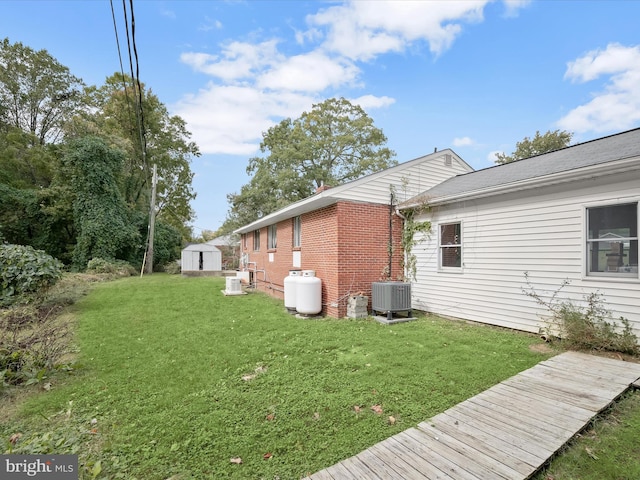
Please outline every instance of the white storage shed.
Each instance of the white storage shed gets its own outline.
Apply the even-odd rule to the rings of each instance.
[[[181,257],[181,269],[183,274],[211,272],[220,272],[222,269],[222,252],[214,245],[206,243],[194,244],[189,245],[182,250]]]

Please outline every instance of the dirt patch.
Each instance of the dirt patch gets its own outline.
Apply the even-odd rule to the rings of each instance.
[[[542,354],[548,354],[557,353],[555,349],[552,348],[549,344],[545,343],[542,343],[538,344],[534,344],[529,346],[529,349],[534,352]]]
[[[594,351],[582,351],[582,353],[586,353],[591,355],[600,356],[623,361],[636,363],[640,363],[640,357],[632,355],[617,352],[599,351],[592,350]],[[529,346],[529,350],[541,354],[549,354],[560,353],[565,350],[554,348],[550,343],[542,343],[538,344],[533,344]]]

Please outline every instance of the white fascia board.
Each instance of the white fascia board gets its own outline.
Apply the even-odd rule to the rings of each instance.
[[[330,188],[320,193],[294,203],[249,224],[234,230],[234,233],[241,234],[250,232],[296,216],[328,206],[343,200],[346,201],[350,200],[348,194],[349,190],[376,179],[410,167],[418,163],[430,161],[441,157],[449,153],[471,171],[474,170],[452,150],[447,148],[430,154],[407,161],[381,171],[373,173],[339,186]]]
[[[234,233],[241,234],[253,231],[305,213],[329,206],[341,200],[341,197],[334,195],[328,195],[329,190],[325,191],[292,204],[284,208],[270,214],[238,229],[234,230]]]

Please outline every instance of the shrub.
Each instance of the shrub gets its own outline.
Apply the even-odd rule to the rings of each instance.
[[[549,311],[550,315],[545,320],[545,325],[541,328],[541,332],[548,340],[561,339],[564,346],[570,349],[602,351],[613,351],[631,354],[640,354],[640,348],[637,337],[633,332],[629,320],[623,317],[619,317],[620,326],[613,318],[611,311],[606,308],[605,301],[601,293],[593,292],[584,295],[580,304],[570,299],[559,299],[559,292],[570,283],[567,279],[546,299],[536,291],[531,284],[527,273],[525,272],[527,287],[523,292]]]
[[[43,290],[52,285],[61,277],[63,266],[61,262],[42,251],[29,246],[10,245],[0,245],[0,305],[7,305],[13,302],[18,297],[25,294],[33,293]]]
[[[137,274],[136,270],[131,265],[124,261],[120,260],[108,260],[101,258],[92,258],[87,264],[87,271],[92,273],[116,275],[117,276],[132,276]]]
[[[56,367],[63,356],[71,351],[72,330],[69,321],[56,315],[58,309],[45,309],[31,305],[14,305],[0,311],[0,386],[37,383],[46,377],[47,372]]]
[[[179,262],[174,262],[167,263],[164,267],[164,272],[168,273],[169,274],[180,274],[181,272],[181,266]]]

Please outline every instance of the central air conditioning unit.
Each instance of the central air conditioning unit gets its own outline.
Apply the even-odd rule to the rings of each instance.
[[[389,320],[393,317],[393,313],[407,311],[410,318],[411,314],[411,284],[402,282],[374,282],[372,285],[372,310],[382,314],[386,314]]]
[[[225,296],[232,295],[243,295],[244,293],[241,287],[241,279],[237,277],[226,277],[226,289],[222,292]]]

